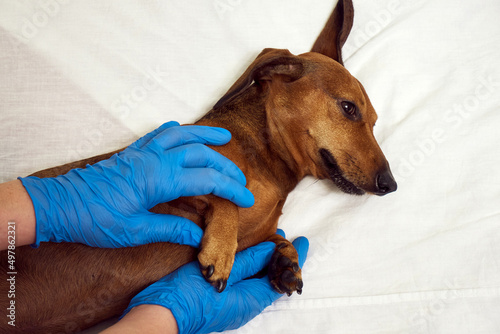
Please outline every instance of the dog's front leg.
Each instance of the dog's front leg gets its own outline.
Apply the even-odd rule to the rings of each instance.
[[[238,243],[237,239],[238,233],[238,207],[229,201],[211,195],[210,207],[205,220],[205,230],[201,245],[201,250],[198,257],[203,274],[207,280],[213,284],[220,293],[225,289],[233,264]]]

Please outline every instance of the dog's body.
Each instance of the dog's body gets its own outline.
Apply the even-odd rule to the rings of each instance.
[[[275,251],[291,260],[288,265],[272,264],[269,271],[271,282],[278,291],[289,294],[302,288],[301,274],[296,265],[298,258],[295,250],[287,240],[275,234],[281,210],[288,194],[305,175],[331,179],[345,192],[357,194],[368,192],[383,195],[397,189],[388,164],[371,131],[377,117],[362,86],[343,66],[340,51],[352,24],[352,1],[340,1],[313,49],[325,55],[313,52],[295,56],[285,50],[265,49],[212,110],[195,124],[227,128],[234,136],[228,145],[213,148],[235,162],[246,175],[248,188],[255,195],[256,203],[252,208],[239,208],[230,202],[211,195],[181,199],[156,206],[150,211],[178,215],[191,219],[205,230],[200,251],[187,246],[163,243],[120,249],[97,249],[78,244],[43,244],[37,249],[22,246],[16,250],[16,322],[16,330],[30,332],[65,332],[79,330],[122,312],[132,297],[150,284],[186,263],[198,259],[205,277],[220,291],[224,289],[236,252],[265,240],[270,240],[281,246]],[[39,172],[35,176],[50,177],[108,158],[112,153]],[[8,302],[2,294],[0,301],[3,308]],[[293,277],[281,274],[292,271]],[[5,261],[1,270],[6,273]]]

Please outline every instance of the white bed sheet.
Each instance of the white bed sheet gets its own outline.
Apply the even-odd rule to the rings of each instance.
[[[355,24],[344,50],[345,67],[363,83],[380,118],[374,132],[390,163],[399,185],[398,191],[385,197],[344,195],[327,181],[304,180],[288,198],[280,224],[290,238],[305,234],[310,240],[309,258],[303,269],[305,285],[302,296],[283,297],[236,333],[500,333],[500,136],[500,4],[497,0],[467,1],[439,0],[355,0]],[[333,0],[277,0],[273,1],[213,0],[148,2],[127,0],[102,2],[42,0],[38,1],[0,1],[0,181],[6,181],[48,167],[120,148],[166,121],[193,122],[210,108],[264,47],[287,48],[296,54],[308,51],[335,4]]]

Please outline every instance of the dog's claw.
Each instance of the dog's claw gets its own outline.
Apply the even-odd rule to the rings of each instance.
[[[209,265],[207,266],[201,266],[201,268],[204,272],[204,276],[206,280],[212,284],[219,293],[223,291],[226,288],[227,284],[227,280],[225,279],[214,279],[210,280],[210,276],[211,277],[214,275],[215,269],[214,265]]]
[[[221,293],[225,289],[227,285],[227,281],[222,279],[219,279],[216,283],[216,288],[219,293]]]
[[[299,295],[301,295],[302,294],[303,282],[300,278],[297,282],[297,286],[296,290]]]
[[[209,278],[213,275],[214,271],[214,267],[213,265],[209,265],[206,269],[206,273],[205,277],[208,279]]]

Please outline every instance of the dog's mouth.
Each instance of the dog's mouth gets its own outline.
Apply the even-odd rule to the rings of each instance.
[[[344,177],[342,172],[331,152],[326,149],[320,149],[319,153],[325,166],[327,171],[330,178],[335,184],[339,189],[348,194],[362,195],[366,192],[364,190],[357,187],[352,182],[348,180]]]

